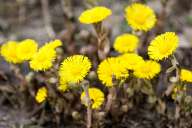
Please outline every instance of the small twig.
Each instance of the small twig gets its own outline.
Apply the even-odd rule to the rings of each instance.
[[[56,34],[55,33],[52,26],[51,21],[51,17],[49,11],[49,5],[48,0],[41,0],[42,9],[43,15],[45,26],[45,27],[50,38],[54,38]]]
[[[86,97],[87,109],[87,128],[91,128],[92,124],[92,115],[91,102],[88,89],[89,89],[89,83],[84,83],[83,86],[83,88],[85,92]]]

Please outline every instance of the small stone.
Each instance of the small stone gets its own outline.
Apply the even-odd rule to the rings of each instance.
[[[179,80],[178,79],[177,77],[170,77],[169,81],[170,79],[170,82],[175,83]]]
[[[121,109],[124,113],[128,112],[129,107],[128,106],[126,103],[125,105],[123,105],[122,104]]]
[[[34,76],[34,72],[29,72],[25,77],[26,81],[29,82],[31,81]]]
[[[49,83],[54,84],[58,83],[57,82],[57,79],[55,77],[51,77],[50,79],[49,77]]]
[[[99,112],[95,113],[95,118],[98,120],[103,120],[105,117],[106,113],[102,111],[103,112]]]
[[[96,80],[97,78],[97,74],[93,71],[92,71],[88,74],[88,78],[91,80]]]
[[[80,113],[77,111],[73,111],[72,114],[73,119],[78,120],[81,118]]]

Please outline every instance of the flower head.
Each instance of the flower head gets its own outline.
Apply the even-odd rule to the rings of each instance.
[[[108,58],[104,60],[99,64],[97,72],[99,80],[101,80],[103,84],[104,84],[109,87],[113,86],[113,76],[116,79],[122,79],[127,78],[129,74],[128,75],[128,70],[123,66],[118,58],[112,57],[110,58]]]
[[[179,38],[178,37],[174,32],[167,32],[158,36],[154,39],[151,42],[149,47],[148,48],[148,54],[150,58],[158,61],[168,57],[175,51],[178,45]]]
[[[123,65],[129,70],[133,70],[139,65],[141,65],[139,64],[144,62],[144,61],[142,57],[134,53],[127,53],[119,56],[120,61],[122,64]]]
[[[134,52],[138,45],[139,40],[138,37],[132,34],[123,34],[119,36],[115,39],[114,46],[115,50],[119,52],[119,53]]]
[[[156,21],[156,17],[154,11],[148,6],[143,4],[137,3],[135,3],[129,6],[125,9],[125,14],[126,12],[125,16],[129,25],[135,30],[142,30],[147,31],[151,29],[155,25]]]
[[[174,99],[175,100],[180,99],[180,97],[182,97],[186,92],[187,87],[184,85],[185,86],[179,85],[175,85],[173,89],[173,92],[171,96],[173,100]]]
[[[62,42],[60,40],[56,39],[56,40],[51,41],[47,43],[45,43],[45,44],[42,48],[48,49],[46,48],[53,49],[54,49],[62,45]]]
[[[17,51],[18,58],[22,60],[30,60],[37,51],[38,47],[37,41],[36,43],[34,40],[30,39],[26,39],[22,41],[18,44]]]
[[[105,7],[99,6],[86,10],[80,15],[79,20],[81,23],[88,24],[97,23],[102,21],[112,14],[111,10]]]
[[[147,79],[151,79],[155,76],[160,72],[161,68],[160,64],[154,61],[149,60],[147,61],[143,62],[145,63],[140,63],[138,67],[134,70],[134,75],[139,78]]]
[[[44,87],[40,87],[42,88],[39,88],[36,94],[35,98],[38,103],[43,103],[41,102],[45,101],[46,97],[47,99],[47,94],[48,92],[46,88]]]
[[[58,90],[62,91],[60,92],[65,92],[68,88],[68,86],[66,80],[64,78],[60,78],[59,87],[58,85]]]
[[[88,58],[88,57],[81,55],[72,55],[74,56],[67,57],[62,63],[60,67],[59,72],[60,79],[64,79],[65,81],[63,82],[72,83],[78,83],[84,79],[84,78],[88,73],[91,67],[91,63],[89,59]]]
[[[5,59],[7,62],[13,63],[17,64],[15,63],[21,63],[22,61],[18,56],[17,52],[18,44],[16,41],[8,41],[8,42],[2,45],[1,50],[1,54]]]
[[[101,104],[102,105],[104,101],[104,93],[100,90],[96,88],[89,88],[88,91],[90,99],[92,102],[91,107],[92,109],[96,109],[100,108]],[[81,95],[81,101],[86,107],[88,105],[85,92],[84,91]]]
[[[181,69],[180,80],[184,82],[192,82],[192,71],[185,69]]]
[[[53,48],[47,47],[47,45],[43,46],[42,46],[34,56],[33,56],[31,61],[30,62],[30,66],[33,70],[38,71],[44,71],[52,67],[53,65],[53,61],[55,60],[56,56],[56,52]]]

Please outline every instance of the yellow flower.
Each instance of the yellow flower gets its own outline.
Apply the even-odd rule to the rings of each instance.
[[[36,43],[35,41],[31,39],[27,39],[22,41],[18,44],[17,52],[18,58],[24,61],[25,60],[30,60],[37,51],[38,47],[37,41]]]
[[[186,91],[187,87],[184,85],[185,86],[179,85],[175,85],[174,90],[173,88],[172,96],[171,94],[172,99],[177,100],[177,98],[181,97]]]
[[[42,88],[39,88],[36,94],[35,98],[38,103],[43,103],[41,102],[45,101],[46,97],[47,99],[47,94],[48,92],[46,88],[44,87],[40,87]]]
[[[99,80],[101,80],[103,84],[104,84],[109,87],[113,86],[113,78],[117,79],[120,80],[118,79],[123,79],[127,78],[129,74],[128,75],[128,70],[123,66],[118,58],[112,57],[110,58],[108,58],[104,60],[99,64],[97,72]]]
[[[44,44],[43,48],[48,49],[46,48],[54,49],[62,45],[62,42],[60,40],[56,39],[56,40],[51,41],[45,44]]]
[[[185,69],[181,69],[180,80],[184,82],[192,82],[192,71]]]
[[[114,45],[114,49],[120,53],[133,52],[135,51],[138,45],[139,40],[138,37],[132,34],[131,34],[125,33],[127,34],[123,34],[119,36],[115,39]]]
[[[145,63],[140,63],[138,67],[134,70],[134,75],[139,78],[147,79],[151,79],[160,72],[161,68],[160,64],[154,61],[149,60],[147,61],[143,62]]]
[[[88,58],[88,57],[81,55],[72,55],[74,56],[67,57],[62,63],[60,67],[59,72],[60,79],[65,79],[65,82],[70,83],[78,83],[83,80],[86,75],[87,75],[91,67],[91,63],[89,59]]]
[[[179,39],[177,35],[173,32],[167,32],[158,36],[154,39],[151,42],[149,47],[148,48],[148,54],[150,58],[158,61],[164,59],[164,58],[168,58],[176,49],[178,45]]]
[[[35,55],[33,56],[31,61],[30,62],[30,68],[31,68],[36,71],[44,71],[52,67],[53,65],[53,61],[55,60],[56,56],[56,52],[53,48],[47,47],[46,45],[42,47],[41,47]]]
[[[82,13],[79,18],[79,20],[81,23],[88,24],[97,23],[102,21],[112,14],[112,11],[109,9],[105,7],[100,6],[96,6],[96,7],[86,10],[83,12]]]
[[[128,23],[134,30],[142,30],[147,31],[154,27],[154,26],[156,22],[156,17],[154,11],[148,6],[143,4],[137,3],[135,3],[129,6],[125,9],[125,14],[126,12],[125,16]]]
[[[134,53],[128,53],[124,54],[118,57],[120,60],[120,61],[122,64],[123,65],[129,70],[134,70],[139,64],[144,62],[143,58],[140,56]]]
[[[16,41],[8,41],[8,42],[2,45],[1,50],[1,55],[4,57],[6,61],[12,63],[16,64],[17,63],[21,63],[22,61],[22,60],[18,58],[17,52],[18,44]]]
[[[66,80],[64,78],[60,78],[60,83],[58,87],[58,91],[59,90],[63,92],[65,92],[68,88],[68,86]]]
[[[92,103],[91,106],[92,109],[96,109],[100,108],[101,104],[102,105],[104,101],[104,93],[100,90],[96,88],[89,88],[88,90],[90,99]],[[81,95],[81,99],[82,105],[83,103],[86,107],[88,105],[86,95],[84,91]]]

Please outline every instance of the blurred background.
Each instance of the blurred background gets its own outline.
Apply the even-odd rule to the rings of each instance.
[[[176,53],[179,59],[183,66],[191,68],[192,56],[191,50],[192,42],[192,0],[0,0],[0,44],[4,43],[8,40],[20,40],[28,38],[31,38],[39,42],[40,45],[55,38],[63,40],[64,51],[66,55],[69,54],[79,53],[86,54],[92,54],[96,51],[95,47],[96,39],[95,33],[93,27],[90,25],[83,25],[79,23],[78,18],[81,12],[86,9],[94,6],[99,5],[106,6],[112,9],[113,15],[108,18],[104,23],[108,29],[111,46],[116,36],[125,32],[130,32],[130,29],[124,17],[124,10],[126,6],[133,2],[140,2],[145,3],[154,9],[158,18],[158,22],[156,25],[156,27],[142,37],[142,41],[144,45],[140,51],[141,55],[146,53],[146,48],[149,43],[154,36],[158,34],[162,33],[166,31],[173,31],[177,32],[180,38],[180,44],[179,49]],[[109,53],[113,55],[113,49],[111,48],[112,53]]]
[[[77,36],[90,29],[90,26],[84,25],[83,27],[78,21],[78,17],[81,12],[85,9],[95,5],[101,5],[109,7],[113,10],[113,15],[105,22],[111,31],[112,37],[124,32],[128,32],[129,30],[128,26],[124,18],[124,8],[131,2],[142,2],[146,3],[155,10],[158,16],[163,22],[160,27],[161,27],[162,31],[175,31],[180,34],[181,42],[181,47],[187,47],[191,46],[192,38],[191,39],[192,27],[192,0],[104,0],[42,0],[0,0],[0,42],[1,44],[7,40],[20,40],[26,38],[32,38],[36,40],[41,43],[48,41],[52,38],[63,38],[65,44],[66,38],[74,38],[75,42],[77,43],[75,39],[79,37]]]

